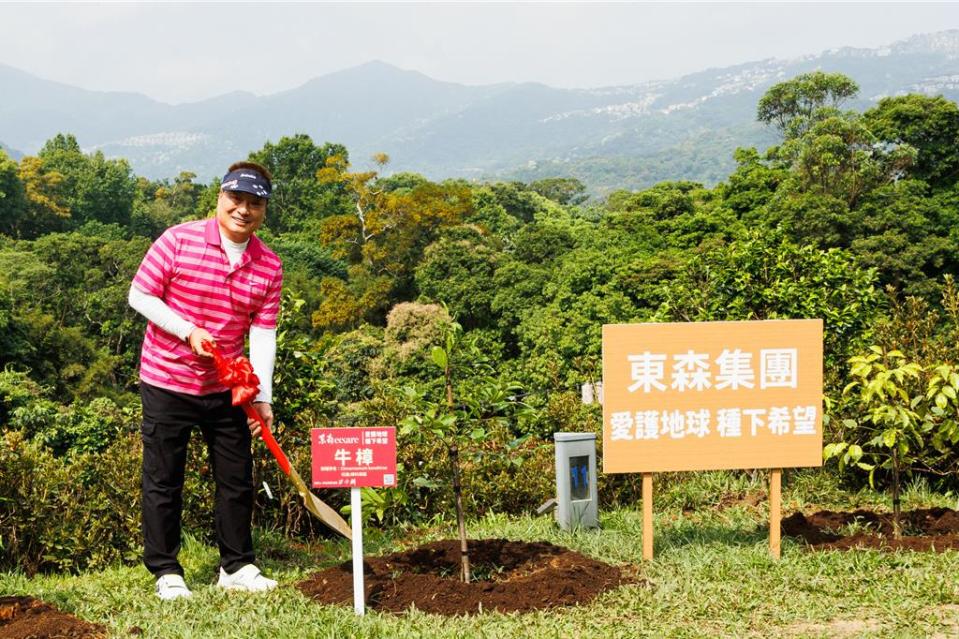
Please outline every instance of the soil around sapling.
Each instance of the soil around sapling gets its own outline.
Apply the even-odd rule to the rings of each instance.
[[[807,516],[796,512],[781,521],[782,534],[802,539],[814,550],[847,550],[859,548],[869,548],[887,551],[907,550],[941,552],[951,549],[959,549],[959,513],[949,508],[932,508],[901,512],[900,520],[901,536],[898,540],[893,535],[893,513],[879,513],[869,510],[857,510],[852,512],[823,510]]]
[[[104,626],[87,622],[67,613],[62,612],[52,605],[28,596],[2,596],[0,600],[0,639],[104,639],[108,634]]]
[[[523,542],[500,539],[469,540],[470,559],[474,580],[465,584],[459,579],[460,563],[459,540],[443,540],[429,543],[410,550],[364,559],[364,580],[367,606],[376,610],[400,614],[414,607],[420,611],[443,615],[469,615],[492,611],[519,612],[586,604],[604,592],[636,580],[626,574],[628,570],[587,557],[577,552],[545,542]],[[353,600],[352,563],[348,561],[312,575],[297,584],[297,588],[318,603],[351,605]]]

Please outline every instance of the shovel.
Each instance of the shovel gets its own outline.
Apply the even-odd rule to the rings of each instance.
[[[247,416],[258,421],[261,427],[261,437],[277,461],[281,469],[290,479],[304,503],[306,508],[326,525],[351,540],[351,528],[339,514],[321,500],[311,493],[307,485],[290,463],[263,419],[253,407],[251,402],[245,402],[242,407]]]
[[[242,356],[230,360],[222,356],[217,348],[210,342],[205,342],[204,346],[212,353],[221,382],[230,387],[233,405],[240,405],[248,417],[257,421],[261,428],[260,436],[278,463],[282,471],[291,481],[302,499],[307,510],[327,526],[348,539],[352,536],[351,528],[338,513],[309,491],[308,486],[292,466],[265,422],[252,405],[252,401],[259,389],[259,382],[248,359]]]

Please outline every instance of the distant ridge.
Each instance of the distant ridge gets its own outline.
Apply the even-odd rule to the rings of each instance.
[[[16,150],[9,147],[2,142],[0,142],[0,151],[3,151],[6,155],[14,160],[18,161],[22,158],[24,154]]]
[[[534,82],[473,86],[435,80],[421,73],[377,61],[310,79],[297,88],[261,97],[239,91],[188,104],[168,105],[134,93],[95,92],[45,80],[0,64],[0,139],[10,146],[33,154],[56,132],[74,132],[83,148],[129,159],[137,173],[152,178],[172,176],[189,169],[205,180],[220,174],[224,165],[284,135],[307,133],[318,143],[329,141],[346,144],[355,165],[365,166],[371,153],[383,150],[391,156],[390,171],[418,171],[435,180],[450,177],[536,179],[549,176],[576,176],[598,193],[621,187],[636,188],[666,179],[690,179],[710,184],[724,179],[733,167],[732,152],[739,145],[767,146],[777,141],[773,132],[755,122],[756,101],[771,84],[816,69],[848,74],[862,86],[856,108],[867,108],[884,96],[918,92],[959,99],[959,30],[917,35],[876,49],[841,48],[788,60],[771,59],[706,70],[672,80],[590,89],[558,89]]]

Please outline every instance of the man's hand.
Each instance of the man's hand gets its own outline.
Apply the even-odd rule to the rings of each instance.
[[[197,327],[190,334],[188,340],[193,353],[198,356],[203,357],[212,357],[212,353],[208,351],[204,345],[204,342],[212,342],[215,347],[216,343],[211,334],[205,329]]]
[[[272,430],[273,422],[274,418],[271,404],[264,402],[258,402],[253,404],[254,408],[266,424],[268,428]],[[260,435],[262,428],[259,422],[252,418],[248,418],[248,425],[250,429],[251,435],[255,438]]]

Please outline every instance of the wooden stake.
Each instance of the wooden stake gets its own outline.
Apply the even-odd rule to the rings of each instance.
[[[643,560],[653,560],[653,507],[652,503],[653,493],[653,473],[642,473],[642,492],[643,524],[642,542],[643,544]]]
[[[770,474],[769,507],[770,526],[769,529],[769,540],[770,554],[773,559],[779,560],[781,555],[781,485],[782,469],[771,469]]]

